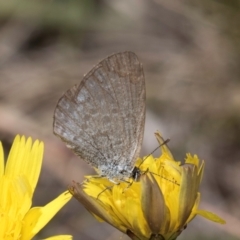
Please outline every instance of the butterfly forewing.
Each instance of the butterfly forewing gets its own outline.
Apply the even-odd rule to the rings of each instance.
[[[67,91],[60,99],[55,110],[53,127],[54,133],[58,136],[79,156],[88,163],[97,168],[102,176],[106,176],[110,179],[120,180],[131,176],[134,165],[139,154],[142,143],[145,118],[145,86],[143,69],[136,55],[131,52],[124,52],[112,55],[103,60],[90,71],[83,79],[80,84]]]

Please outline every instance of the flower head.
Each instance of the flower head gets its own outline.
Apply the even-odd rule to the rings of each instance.
[[[38,140],[33,143],[31,138],[26,139],[18,135],[15,138],[5,166],[3,149],[0,142],[0,222],[0,239],[7,240],[29,240],[33,238],[51,219],[71,198],[71,194],[67,191],[63,193],[44,207],[37,207],[31,208],[32,203],[32,199],[38,180],[42,164],[43,152],[44,147],[43,142],[38,141]],[[71,236],[68,235],[56,237],[51,239],[67,240],[71,239]]]
[[[98,220],[107,222],[121,231],[127,234],[133,239],[148,240],[146,239],[170,240],[174,240],[186,227],[189,222],[198,214],[220,223],[224,223],[224,220],[209,212],[197,210],[200,199],[199,186],[202,178],[204,167],[204,162],[200,162],[196,155],[192,156],[187,154],[184,165],[179,162],[175,161],[172,155],[160,134],[156,132],[156,138],[161,146],[162,154],[158,159],[152,156],[148,156],[145,160],[139,159],[135,165],[140,167],[142,174],[138,182],[128,179],[132,183],[122,182],[117,185],[102,177],[96,176],[91,176],[82,184],[75,184],[70,190],[74,197],[78,199]]]

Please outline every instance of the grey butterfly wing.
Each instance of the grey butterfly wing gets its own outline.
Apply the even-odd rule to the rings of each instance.
[[[55,110],[53,128],[54,133],[58,136],[79,156],[88,163],[98,169],[101,175],[107,176],[109,178],[116,178],[129,177],[141,148],[143,136],[145,117],[145,86],[143,68],[135,54],[131,52],[124,52],[112,55],[103,60],[97,65],[86,75],[78,86],[75,86],[66,92],[59,100]]]

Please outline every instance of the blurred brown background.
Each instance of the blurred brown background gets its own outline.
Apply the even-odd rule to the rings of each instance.
[[[217,213],[228,222],[223,226],[198,217],[191,223],[178,239],[240,239],[240,78],[240,0],[184,0],[180,1],[148,0],[81,0],[77,1],[55,0],[48,1],[12,0],[5,1],[0,0],[0,138],[8,152],[15,134],[22,134],[43,140],[45,144],[44,164],[34,200],[34,205],[44,205],[66,189],[73,180],[81,182],[84,175],[94,173],[91,168],[72,153],[52,132],[53,112],[57,101],[65,91],[81,80],[82,76],[102,59],[113,53],[128,50],[135,52],[144,66],[147,92],[147,117],[144,142],[142,154],[149,154],[157,145],[154,135],[155,130],[160,130],[165,138],[171,138],[169,145],[176,159],[183,160],[186,152],[195,153],[206,162],[205,174],[201,188],[202,197],[201,208]],[[57,234],[72,234],[75,239],[93,240],[128,239],[126,236],[104,223],[98,222],[74,199],[64,207],[36,239],[44,238]]]

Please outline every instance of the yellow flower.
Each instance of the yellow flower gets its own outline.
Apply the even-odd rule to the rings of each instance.
[[[31,208],[32,203],[32,199],[38,180],[42,164],[43,153],[44,147],[43,143],[37,140],[32,145],[32,139],[30,138],[26,139],[17,135],[14,141],[5,167],[3,149],[0,141],[0,240],[29,240],[33,238],[51,219],[71,198],[71,194],[67,191],[63,193],[44,207],[37,207]],[[64,236],[55,236],[55,238],[50,238],[48,239],[69,240],[73,238],[68,235]]]
[[[218,223],[225,223],[225,221],[212,213],[198,209],[200,198],[199,187],[203,173],[204,166],[204,162],[201,163],[196,155],[192,156],[188,153],[184,164],[175,161],[166,144],[161,145],[162,155],[155,159],[151,156],[148,156],[141,165],[142,159],[137,160],[136,166],[140,166],[140,170],[142,174],[138,182],[128,179],[132,183],[122,182],[117,185],[102,177],[96,176],[89,176],[83,184],[75,184],[70,190],[74,197],[78,199],[98,220],[107,222],[116,228],[125,233],[133,239],[148,240],[174,240],[186,227],[189,222],[198,214]],[[164,142],[160,134],[156,133],[157,139],[160,145]]]

